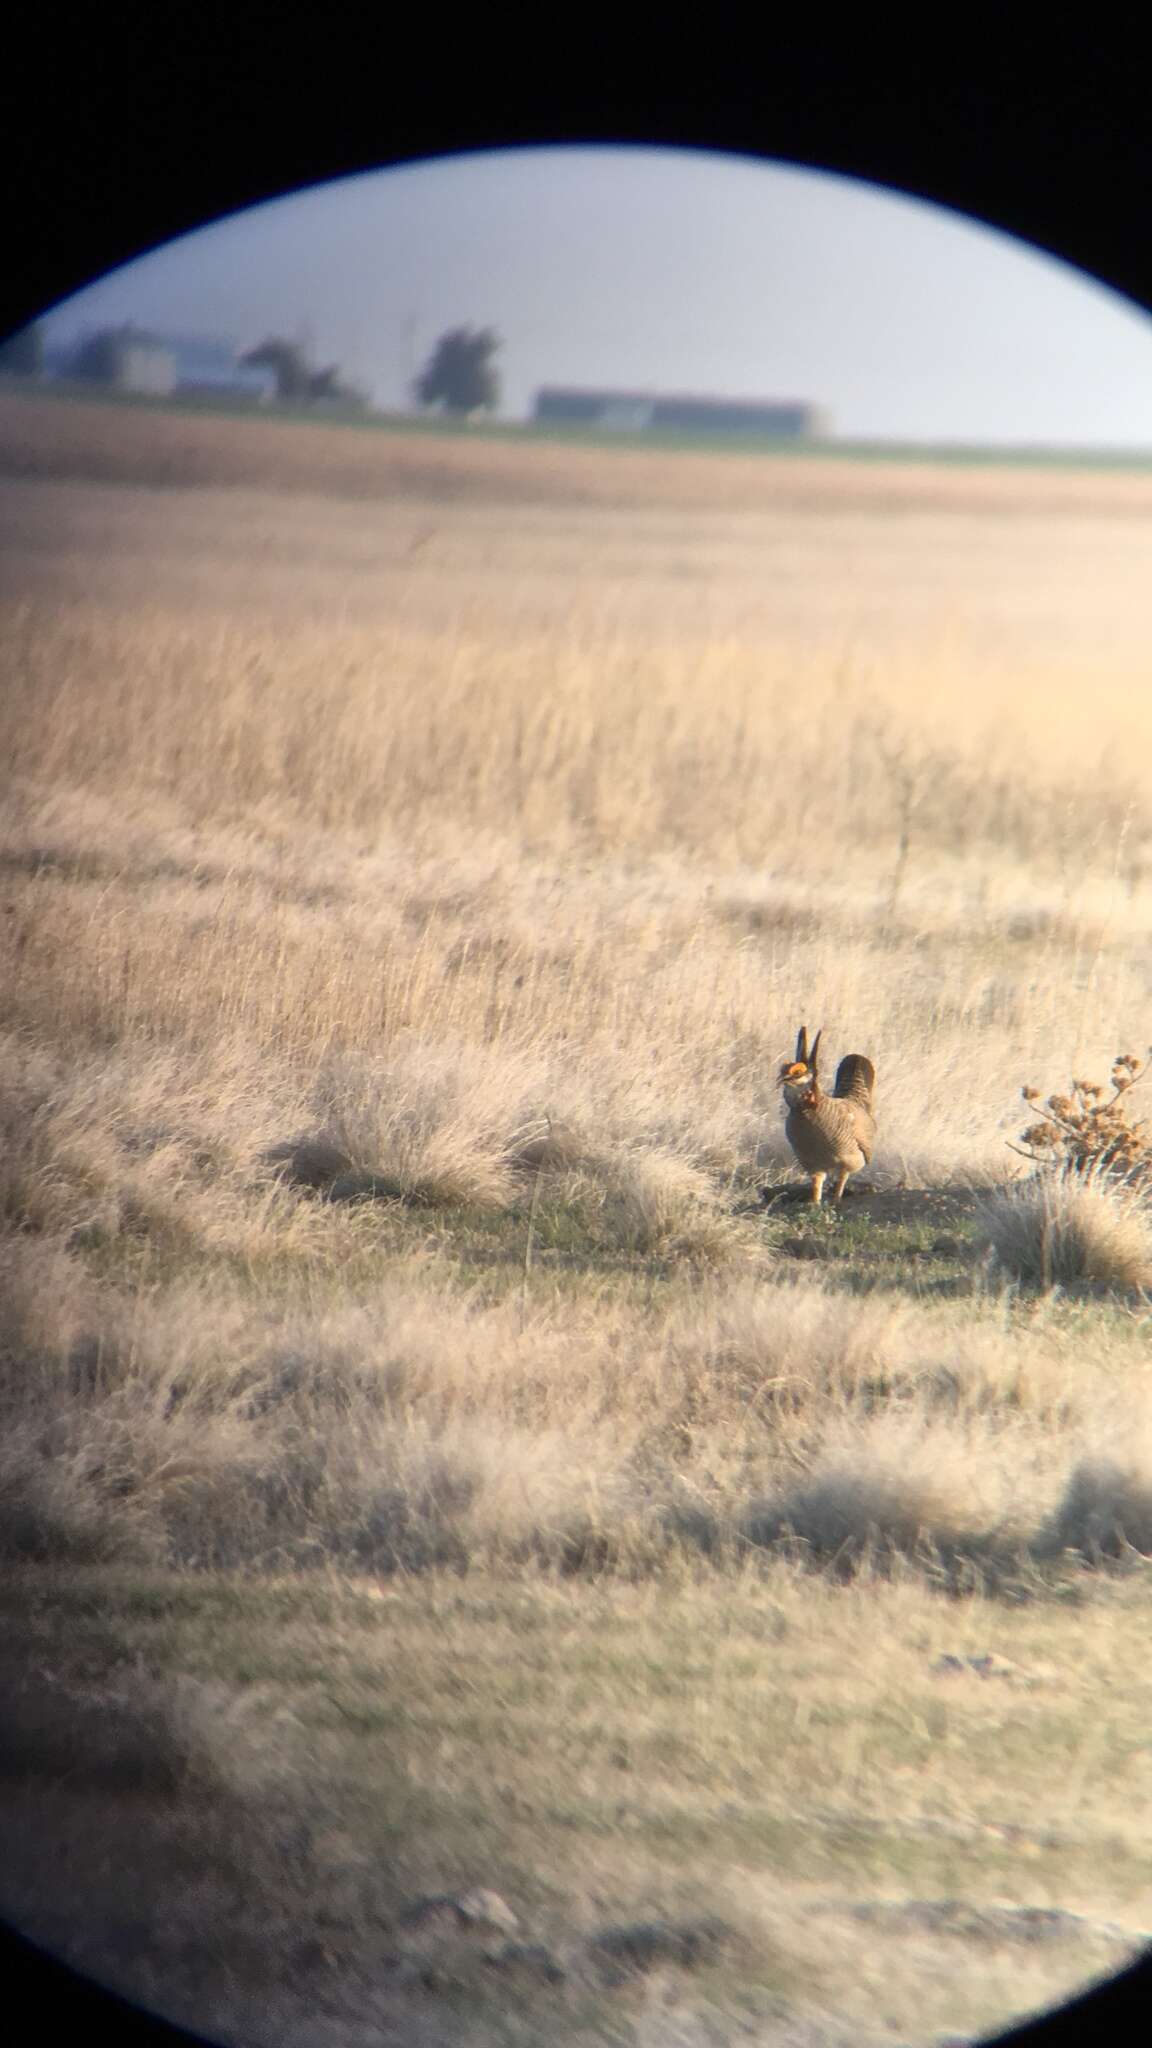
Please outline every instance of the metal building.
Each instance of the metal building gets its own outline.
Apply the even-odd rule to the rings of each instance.
[[[703,438],[719,437],[777,439],[810,439],[827,433],[827,421],[820,409],[807,401],[779,401],[567,387],[545,387],[537,391],[533,415],[535,421],[633,433],[699,434]]]

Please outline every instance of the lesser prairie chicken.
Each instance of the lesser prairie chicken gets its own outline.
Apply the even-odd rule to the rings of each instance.
[[[811,1203],[820,1204],[826,1178],[835,1175],[834,1200],[842,1198],[848,1177],[870,1162],[875,1144],[876,1126],[873,1111],[875,1070],[869,1058],[857,1053],[846,1055],[839,1064],[832,1095],[825,1094],[818,1081],[818,1057],[822,1030],[809,1051],[806,1027],[800,1027],[794,1060],[783,1065],[778,1079],[788,1106],[784,1130],[796,1159],[809,1178]]]

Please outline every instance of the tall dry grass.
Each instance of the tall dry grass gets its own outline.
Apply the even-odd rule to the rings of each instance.
[[[829,1558],[892,1548],[999,1569],[1122,1525],[1141,1541],[1148,1484],[1136,1314],[1047,1329],[980,1288],[952,1307],[873,1300],[775,1267],[752,1201],[762,1174],[787,1164],[773,1074],[801,1019],[875,1058],[881,1078],[881,1185],[992,1186],[1011,1172],[1020,1080],[1094,1062],[1146,1026],[1148,786],[1130,736],[1147,714],[1129,688],[1143,650],[1131,582],[1150,568],[1139,480],[958,478],[899,480],[642,457],[646,510],[606,457],[440,445],[429,456],[461,495],[433,494],[399,443],[315,434],[310,496],[279,498],[259,485],[300,483],[301,443],[133,414],[118,441],[74,411],[13,444],[30,480],[6,488],[0,753],[7,763],[0,976],[7,1299],[2,1382],[9,1552],[268,1564],[336,1557],[375,1566],[483,1558],[646,1569],[692,1550],[727,1556],[771,1540]],[[401,465],[349,502],[346,462]],[[592,463],[614,502],[590,508],[582,492]],[[1099,1473],[1126,1507],[1108,1525]]]
[[[1013,1581],[1070,1547],[1094,1559],[1124,1543],[1145,1549],[1152,1510],[1152,1412],[1140,1371],[1144,1342],[1134,1326],[1008,1328],[1002,1305],[911,1305],[773,1276],[682,1286],[657,1303],[628,1296],[542,1299],[526,1318],[515,1296],[496,1300],[394,1257],[349,1278],[298,1270],[274,1285],[248,1274],[174,1277],[146,1288],[111,1284],[58,1240],[21,1236],[4,1251],[2,1554],[8,1557],[280,1569],[335,1563],[356,1570],[525,1565],[646,1572],[704,1556],[735,1563],[770,1545],[839,1566],[903,1555],[972,1583]]]

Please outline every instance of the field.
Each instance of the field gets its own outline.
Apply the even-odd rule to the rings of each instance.
[[[1152,921],[1151,475],[577,448],[122,410],[0,394],[0,760],[5,764],[0,915],[0,1492],[3,1908],[32,1933],[173,2016],[245,2043],[825,2043],[966,2040],[1117,1966],[1152,1930],[1152,1693],[1133,1647],[1152,1619],[1152,1239],[1144,1206],[1101,1185],[1032,1198],[1021,1086],[1056,1092],[1148,1047]],[[843,1208],[811,1211],[784,1140],[776,1076],[802,1022],[877,1063],[880,1147]]]

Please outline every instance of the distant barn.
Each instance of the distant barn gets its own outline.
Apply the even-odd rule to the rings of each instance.
[[[774,401],[545,386],[537,392],[533,416],[536,422],[632,433],[648,432],[737,438],[786,439],[816,438],[827,431],[827,420],[817,407],[804,401]]]
[[[49,376],[78,377],[136,396],[158,397],[191,396],[263,402],[275,396],[275,378],[271,370],[242,363],[233,342],[213,336],[159,334],[129,325],[89,332],[76,343],[49,343],[45,350],[45,371]]]

